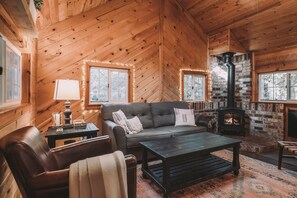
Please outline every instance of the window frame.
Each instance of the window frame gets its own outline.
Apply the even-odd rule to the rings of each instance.
[[[13,106],[18,106],[30,101],[27,101],[28,97],[27,96],[28,93],[24,93],[25,90],[29,90],[30,89],[24,86],[28,86],[26,84],[24,85],[23,81],[26,81],[26,77],[25,73],[26,71],[25,64],[27,63],[23,62],[30,56],[23,54],[7,39],[2,35],[0,33],[1,40],[0,44],[1,45],[0,56],[4,57],[1,64],[2,70],[2,71],[0,87],[1,96],[0,94],[0,112],[4,109],[9,108]],[[19,69],[18,73],[19,87],[18,93],[19,91],[19,97],[18,99],[8,100],[6,97],[7,94],[6,89],[7,84],[6,81],[6,72],[8,67],[7,64],[7,54],[6,56],[7,49],[5,48],[8,48],[19,57]]]
[[[201,71],[187,70],[181,70],[181,99],[182,101],[191,102],[204,102],[208,101],[209,96],[208,93],[208,80],[209,82],[208,73],[206,72]],[[201,100],[185,100],[184,93],[184,77],[185,75],[202,76],[204,76],[204,98]]]
[[[134,93],[133,86],[133,67],[129,66],[112,64],[101,63],[93,62],[90,62],[86,63],[86,77],[85,82],[86,80],[85,95],[85,109],[99,109],[102,104],[117,103],[125,103],[122,101],[112,101],[106,102],[90,103],[90,73],[91,67],[95,67],[104,68],[108,69],[109,71],[116,70],[126,70],[128,74],[128,87],[127,85],[128,93],[128,97],[127,102],[133,102],[133,91]],[[110,97],[110,86],[108,91]],[[110,82],[110,77],[109,80]]]
[[[289,75],[293,73],[297,74],[297,70],[290,70],[288,71],[277,71],[267,72],[259,73],[258,76],[258,87],[257,87],[259,91],[258,90],[258,95],[257,95],[259,103],[260,102],[283,102],[281,103],[290,102],[296,102],[297,100],[297,99],[295,100],[290,99],[290,94],[291,96],[290,89],[290,80]],[[287,99],[285,100],[275,100],[261,99],[262,93],[263,90],[261,89],[263,85],[260,83],[262,83],[261,76],[267,74],[275,74],[278,73],[285,73],[286,75],[286,83],[285,88],[286,86]],[[275,87],[272,88],[275,89]]]

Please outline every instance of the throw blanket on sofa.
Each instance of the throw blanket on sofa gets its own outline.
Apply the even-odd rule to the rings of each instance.
[[[69,197],[72,198],[128,198],[127,187],[127,179],[125,159],[123,154],[120,150],[115,152],[110,154],[94,157],[79,161],[70,165],[69,182]]]

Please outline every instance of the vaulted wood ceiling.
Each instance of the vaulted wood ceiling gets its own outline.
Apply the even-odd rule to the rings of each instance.
[[[209,36],[230,28],[238,40],[247,50],[252,51],[268,50],[277,48],[281,48],[297,44],[297,0],[178,0],[185,10],[191,14],[194,19]]]
[[[297,45],[297,0],[174,0],[192,19],[196,24],[200,25],[203,31],[208,35],[212,35],[230,28],[235,36],[247,51],[258,51],[282,48]],[[107,3],[113,0],[45,0],[44,5],[39,15],[38,24],[39,29],[78,14],[82,13],[102,4]]]
[[[44,4],[42,5],[41,10],[38,16],[37,25],[39,29],[44,28],[42,27],[48,26],[57,22],[62,21],[73,16],[80,14],[87,11],[91,10],[91,9],[111,1],[112,0],[44,0]]]

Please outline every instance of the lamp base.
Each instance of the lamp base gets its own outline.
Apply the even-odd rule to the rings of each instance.
[[[64,125],[67,126],[71,125],[72,127],[71,122],[71,115],[72,113],[70,109],[70,105],[71,105],[70,101],[66,101],[65,104],[65,108],[66,108],[64,112]]]

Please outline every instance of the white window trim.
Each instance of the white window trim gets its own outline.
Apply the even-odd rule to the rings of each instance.
[[[259,87],[258,85],[259,90],[258,97],[259,97],[259,101],[264,102],[274,102],[278,101],[283,102],[296,102],[297,100],[293,100],[289,99],[290,97],[290,83],[289,74],[297,73],[297,71],[281,71],[279,72],[273,72],[263,73],[259,74],[258,78],[259,82]],[[286,86],[287,96],[287,100],[275,100],[261,99],[262,93],[262,88],[263,84],[262,82],[261,75],[270,74],[275,74],[277,73],[286,73],[286,78],[287,82]],[[273,94],[274,96],[274,93]]]
[[[189,102],[198,102],[205,101],[205,83],[206,79],[205,75],[201,74],[189,73],[184,73],[183,78],[184,80],[185,75],[191,75],[192,77],[192,87],[194,87],[194,77],[198,77],[202,78],[203,82],[203,94],[202,92],[203,98],[201,99],[196,99],[195,97],[194,88],[192,88],[192,94],[194,98],[191,100],[192,99],[187,99],[185,98],[185,94],[184,95],[184,101]],[[185,88],[184,84],[183,87],[183,93],[185,93]]]
[[[7,38],[0,34],[0,39],[1,37],[0,43],[1,47],[0,45],[0,56],[2,56],[3,57],[2,62],[0,60],[0,66],[3,69],[2,74],[0,78],[0,81],[2,81],[0,89],[0,94],[1,92],[0,99],[0,108],[5,107],[21,104],[22,98],[22,55],[20,51],[10,42]],[[7,70],[6,61],[6,47],[8,47],[15,53],[20,57],[20,71],[19,76],[20,84],[20,88],[19,93],[20,91],[19,99],[11,100],[6,100],[6,68]]]
[[[94,66],[90,66],[90,71],[91,69],[91,68],[106,69],[108,70],[108,101],[103,101],[93,102],[91,101],[91,97],[89,97],[89,101],[88,100],[89,105],[107,104],[110,103],[127,103],[129,99],[129,69],[121,69],[104,67]],[[126,98],[123,100],[112,100],[111,97],[111,75],[112,71],[123,72],[124,72],[127,74],[126,87]],[[92,94],[90,94],[91,90],[91,81],[89,84],[89,96]]]

